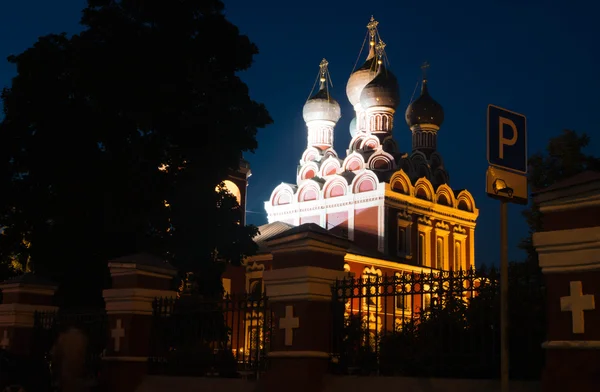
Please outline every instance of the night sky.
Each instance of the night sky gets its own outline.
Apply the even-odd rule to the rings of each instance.
[[[281,182],[295,182],[296,167],[306,144],[306,129],[302,117],[302,109],[317,75],[319,63],[324,56],[329,62],[333,84],[332,95],[341,104],[342,117],[336,128],[335,149],[342,158],[350,140],[348,126],[354,114],[345,94],[345,85],[357,59],[371,14],[379,21],[379,32],[385,42],[391,69],[399,79],[402,100],[396,116],[394,135],[402,151],[411,151],[411,136],[404,120],[404,112],[421,74],[420,66],[425,60],[431,64],[428,74],[430,93],[445,109],[445,121],[439,133],[438,148],[443,155],[453,189],[467,188],[473,195],[480,212],[476,234],[477,264],[499,262],[499,202],[485,196],[486,146],[486,107],[493,104],[527,115],[529,154],[542,150],[550,138],[569,128],[592,135],[592,145],[587,152],[600,156],[600,137],[596,120],[600,104],[600,28],[596,16],[600,9],[593,1],[518,0],[357,2],[353,1],[301,1],[230,0],[225,2],[227,17],[261,49],[252,68],[242,75],[254,99],[265,104],[275,122],[258,135],[259,149],[246,155],[252,166],[248,200],[248,222],[258,225],[265,223],[264,201],[269,199],[272,189]],[[58,32],[76,33],[80,30],[79,19],[85,0],[21,0],[0,2],[0,86],[8,85],[16,70],[4,60],[9,54],[18,54],[34,43],[38,36]],[[509,208],[509,258],[521,261],[525,256],[516,246],[527,231],[518,206],[512,204]]]

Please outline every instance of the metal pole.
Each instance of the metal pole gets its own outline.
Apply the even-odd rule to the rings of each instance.
[[[508,334],[508,243],[507,239],[508,235],[507,215],[507,202],[501,199],[501,212],[500,239],[501,245],[500,275],[501,315],[501,392],[509,392],[509,357]]]

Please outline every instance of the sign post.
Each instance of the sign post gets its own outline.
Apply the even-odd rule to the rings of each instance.
[[[501,331],[501,392],[509,392],[508,306],[508,203],[527,204],[528,199],[527,180],[527,147],[526,120],[525,116],[493,105],[488,105],[487,116],[487,154],[489,166],[486,175],[486,191],[488,196],[500,200],[500,259]]]

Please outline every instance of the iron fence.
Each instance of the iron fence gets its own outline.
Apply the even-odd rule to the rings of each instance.
[[[500,367],[499,276],[494,269],[490,271],[469,271],[399,274],[392,276],[363,275],[359,278],[339,281],[332,287],[334,320],[332,358],[332,371],[336,373],[394,375],[432,377],[496,378]],[[543,287],[540,280],[524,275],[509,275],[509,284],[512,294],[509,308],[512,322],[510,327],[512,374],[513,378],[537,378],[542,367],[543,357],[541,346],[544,337],[543,304]]]
[[[206,299],[194,296],[183,296],[179,298],[160,298],[155,300],[153,306],[154,315],[151,342],[151,356],[149,360],[149,373],[154,374],[162,374],[182,376],[258,377],[265,368],[272,327],[272,314],[268,307],[267,298],[249,293],[239,295],[228,295],[221,299]]]

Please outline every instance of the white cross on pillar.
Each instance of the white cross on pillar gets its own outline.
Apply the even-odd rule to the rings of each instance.
[[[582,286],[582,281],[572,281],[570,284],[570,296],[560,297],[561,311],[568,311],[572,312],[572,332],[579,334],[584,333],[584,310],[595,310],[594,295],[583,295]]]
[[[293,317],[293,306],[289,305],[286,306],[285,317],[280,319],[279,324],[279,329],[285,329],[285,346],[292,346],[293,342],[293,329],[299,328],[299,317]]]
[[[115,328],[111,330],[111,337],[115,340],[114,343],[114,351],[119,353],[120,349],[120,339],[124,337],[125,335],[125,331],[123,327],[122,329],[122,321],[121,319],[117,319]]]
[[[4,330],[4,332],[2,340],[0,342],[0,348],[5,349],[9,348],[10,340],[8,336],[8,330]]]

